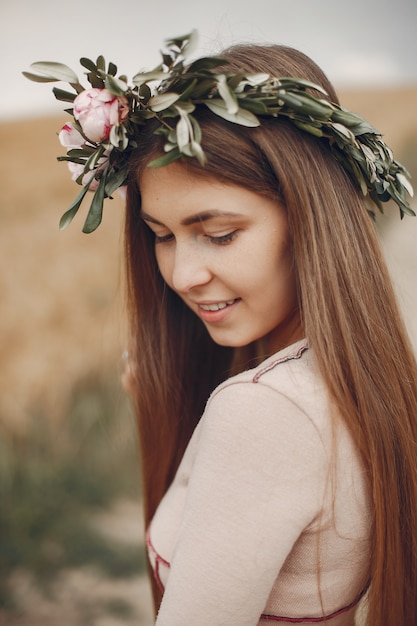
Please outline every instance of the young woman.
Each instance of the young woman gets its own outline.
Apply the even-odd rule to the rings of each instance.
[[[352,624],[359,597],[368,589],[368,625],[417,625],[417,388],[416,365],[402,324],[372,224],[361,195],[327,147],[284,120],[265,120],[259,128],[243,129],[204,111],[198,112],[207,164],[201,167],[195,158],[155,170],[145,166],[163,151],[161,142],[149,128],[132,163],[126,230],[134,389],[139,421],[149,554],[158,585],[153,588],[158,601],[165,590],[157,625],[217,624],[306,623]],[[336,95],[320,70],[301,53],[282,47],[238,47],[226,53],[231,69],[301,77],[322,85],[336,102]]]
[[[417,370],[361,188],[355,179],[375,183],[381,175],[379,157],[368,160],[363,174],[357,143],[335,117],[340,151],[322,137],[324,98],[336,104],[337,96],[321,70],[301,52],[281,46],[239,46],[224,52],[222,66],[215,62],[218,90],[225,103],[223,109],[201,94],[209,76],[210,60],[191,67],[196,74],[186,83],[182,101],[169,79],[151,106],[168,114],[149,115],[137,122],[139,104],[133,104],[131,121],[141,127],[126,161],[128,170],[126,249],[130,330],[129,387],[135,400],[139,424],[147,538],[158,626],[253,626],[271,621],[283,624],[326,623],[335,626],[352,626],[362,605],[362,620],[369,626],[413,626],[417,622]],[[318,85],[306,91],[314,96],[303,104],[309,116],[300,119],[297,97],[277,96],[278,82],[268,82],[263,92],[267,107],[273,94],[275,100],[259,125],[236,123],[234,104],[244,107],[239,81],[246,73],[298,78]],[[122,153],[128,90],[119,97],[121,123],[111,141]],[[256,97],[244,110],[263,115]],[[383,197],[393,177],[389,175],[378,190]],[[284,103],[293,113],[286,117],[279,113]],[[94,179],[105,180],[104,163]],[[171,120],[175,115],[181,119],[174,133]],[[174,147],[172,164],[163,151]],[[356,118],[356,131],[367,133]],[[354,165],[349,167],[346,155],[353,155]],[[136,100],[150,96],[139,90]],[[155,160],[166,167],[154,168]]]

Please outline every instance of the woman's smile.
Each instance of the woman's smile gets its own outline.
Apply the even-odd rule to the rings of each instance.
[[[231,312],[241,300],[237,298],[221,302],[206,304],[201,303],[197,305],[197,314],[204,323],[211,324],[218,324],[226,320]]]
[[[228,301],[215,303],[205,304],[201,303],[197,305],[202,309],[206,311],[217,311],[225,308],[233,304],[237,301],[237,299],[233,299]]]

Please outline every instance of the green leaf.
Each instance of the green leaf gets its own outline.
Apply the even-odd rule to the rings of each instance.
[[[295,126],[296,126],[302,130],[309,133],[310,134],[317,137],[322,137],[323,135],[321,128],[318,128],[312,124],[307,122],[303,122],[299,120],[294,120],[293,122]]]
[[[185,58],[187,58],[197,49],[198,45],[198,30],[194,29],[188,36],[184,38],[184,42],[182,46],[182,53]]]
[[[51,80],[62,81],[67,82],[71,84],[78,84],[78,78],[76,74],[67,66],[63,64],[54,62],[35,62],[30,67],[44,75]]]
[[[142,100],[146,103],[148,102],[151,96],[151,91],[149,87],[146,83],[144,83],[139,86],[139,95]]]
[[[184,80],[179,87],[175,82],[174,87],[178,87],[178,91],[181,91],[180,98],[186,105],[191,103],[187,102],[190,98],[195,100],[195,88],[199,82],[197,78],[189,82],[188,86],[185,86],[186,84]]]
[[[267,114],[268,110],[263,101],[250,99],[243,97],[242,98],[238,97],[237,100],[240,107],[249,111],[256,115],[260,115]]]
[[[181,153],[184,148],[190,141],[190,124],[187,120],[186,115],[181,115],[181,116],[176,126],[176,134],[178,147]]]
[[[225,120],[248,127],[256,127],[260,125],[260,122],[254,114],[247,110],[239,108],[237,114],[231,114],[222,100],[213,100],[205,100],[206,106],[214,113]]]
[[[128,170],[129,172],[128,166],[126,166],[116,172],[113,171],[107,176],[105,190],[105,196],[111,197],[114,192],[115,191],[126,183],[126,180],[128,176]]]
[[[316,99],[310,94],[300,94],[299,97],[301,101],[301,105],[302,109],[300,110],[303,114],[307,116],[311,116],[316,119],[326,121],[330,119],[334,111],[334,110],[331,104],[323,100]]]
[[[263,73],[253,73],[251,74],[247,74],[246,73],[245,78],[249,85],[253,86],[257,86],[261,85],[265,83],[269,80],[270,76],[269,74]]]
[[[153,81],[158,81],[162,80],[167,77],[167,73],[158,68],[158,69],[150,72],[138,73],[134,76],[132,80],[133,84],[140,87],[142,84]]]
[[[96,151],[95,147],[85,145],[83,148],[75,148],[68,150],[67,155],[67,156],[72,157],[82,157],[89,158],[91,154],[95,153]]]
[[[114,63],[110,62],[109,63],[108,70],[108,74],[112,76],[115,76],[117,72],[117,67]]]
[[[192,124],[193,128],[194,138],[194,142],[192,143],[196,143],[201,144],[202,136],[202,132],[199,124],[197,120],[191,115],[189,115],[189,118]]]
[[[388,190],[389,194],[399,207],[400,209],[401,215],[415,216],[415,213],[406,200],[401,195],[393,185],[391,185]]]
[[[202,57],[193,62],[187,69],[187,73],[192,74],[192,73],[209,71],[215,68],[228,63],[227,59],[220,57]]]
[[[83,57],[80,60],[80,64],[84,67],[90,71],[95,72],[97,71],[97,67],[95,63],[91,60],[87,58]]]
[[[103,56],[101,55],[99,55],[96,62],[97,68],[97,70],[101,70],[101,71],[105,72],[105,60]]]
[[[396,177],[399,182],[405,189],[412,198],[414,196],[414,192],[413,188],[411,184],[404,174],[400,173],[396,173]]]
[[[284,91],[279,93],[275,96],[275,100],[276,100],[280,106],[286,106],[298,112],[302,106],[302,100],[300,95]]]
[[[202,98],[204,99],[208,97],[211,92],[216,88],[216,79],[213,77],[206,78],[208,79],[199,80],[193,89],[191,96],[193,101],[198,100]]]
[[[85,167],[85,171],[97,169],[96,168],[99,160],[103,155],[104,151],[105,150],[103,145],[100,145],[90,156],[87,161]]]
[[[164,66],[165,64],[170,70],[175,60],[173,56],[167,54],[163,54],[162,57]]]
[[[380,133],[370,124],[358,115],[341,107],[335,109],[332,114],[332,118],[335,122],[339,122],[344,125],[352,129],[355,135],[359,135],[369,133],[379,135]]]
[[[83,227],[83,232],[88,234],[94,231],[100,224],[102,220],[102,216],[104,199],[105,195],[106,177],[108,169],[106,169],[103,173],[98,187],[94,194],[92,202]]]
[[[64,230],[69,225],[76,214],[88,190],[92,180],[95,176],[92,176],[91,180],[85,185],[80,193],[71,205],[63,215],[60,220],[59,225],[60,230]]]
[[[228,75],[227,78],[227,83],[229,87],[234,93],[241,92],[243,88],[244,84],[244,81],[245,73],[242,69],[237,72],[237,74]]]
[[[111,129],[109,139],[112,145],[120,151],[124,151],[128,146],[129,141],[126,129],[123,125],[114,125]]]
[[[165,41],[165,45],[173,52],[176,58],[180,53],[185,57],[186,57],[193,53],[197,47],[198,43],[198,33],[195,28],[192,32],[184,36],[167,39]],[[179,50],[172,50],[173,48],[177,48]]]
[[[58,156],[56,161],[63,162],[71,162],[85,166],[86,161],[85,160],[85,156],[84,158],[78,157],[62,156]]]
[[[73,102],[75,99],[77,94],[72,93],[65,90],[59,89],[61,88],[54,87],[52,91],[53,91],[54,94],[56,99],[61,101],[68,102]]]
[[[104,88],[104,81],[95,71],[93,72],[89,72],[87,76],[87,78],[93,88],[97,88],[100,89]]]
[[[128,85],[123,81],[108,74],[105,79],[105,86],[113,95],[118,96],[123,96],[128,89]]]
[[[234,115],[238,112],[239,107],[236,96],[229,88],[226,82],[226,75],[219,75],[217,78],[217,86],[219,94],[223,100],[226,106],[228,113]]]
[[[175,47],[182,48],[186,41],[188,41],[192,36],[195,31],[194,29],[191,33],[187,33],[186,35],[169,38],[165,39],[164,42],[167,47],[172,48],[170,47]]]
[[[175,93],[169,92],[161,94],[151,97],[148,104],[154,112],[159,112],[169,108],[173,104],[180,98],[180,95]]]
[[[148,163],[148,167],[156,168],[157,167],[165,166],[177,160],[181,157],[181,153],[179,151],[177,147],[176,148],[157,158],[153,160]]]
[[[182,113],[182,112],[187,114],[192,113],[195,109],[196,108],[194,104],[190,102],[186,102],[178,101],[175,105],[175,109]]]
[[[38,75],[29,72],[23,71],[22,74],[28,79],[34,82],[44,83],[49,82],[56,82],[57,79]]]
[[[351,130],[342,124],[336,123],[332,123],[331,126],[334,130],[342,135],[351,141],[355,141],[355,137]]]
[[[201,165],[205,165],[207,163],[207,159],[201,146],[199,142],[192,140],[190,145],[193,156],[195,156],[198,160]]]

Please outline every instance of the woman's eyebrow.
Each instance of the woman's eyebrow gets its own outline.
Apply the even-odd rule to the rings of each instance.
[[[223,217],[228,217],[239,218],[244,217],[243,215],[235,212],[230,212],[214,209],[200,212],[185,218],[181,221],[181,225],[188,226],[200,222],[204,222],[214,218]],[[163,226],[163,224],[145,212],[141,211],[140,215],[143,220],[148,221],[155,224]]]
[[[146,221],[159,225],[163,226],[163,224],[148,214],[144,212],[141,209],[140,214],[140,216],[142,220]]]

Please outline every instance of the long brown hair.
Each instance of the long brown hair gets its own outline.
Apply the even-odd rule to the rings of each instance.
[[[183,165],[199,176],[208,176],[241,186],[282,201],[287,211],[304,332],[315,352],[319,368],[333,402],[353,436],[367,473],[373,508],[372,546],[367,624],[371,626],[417,625],[417,367],[400,315],[374,229],[360,194],[325,144],[282,120],[265,120],[259,128],[247,129],[223,121],[204,110],[197,112],[203,131],[203,146],[209,162],[203,169],[194,159]],[[132,179],[128,190],[126,237],[128,295],[135,396],[140,435],[146,524],[170,483],[211,390],[230,373],[234,352],[214,344],[199,321],[161,280],[154,255],[152,235],[139,217],[140,203],[138,173],[162,147],[150,124],[144,131],[140,148],[132,163]],[[303,77],[323,85],[332,101],[337,101],[334,90],[320,69],[304,54],[284,46],[239,46],[224,52],[232,68]]]

